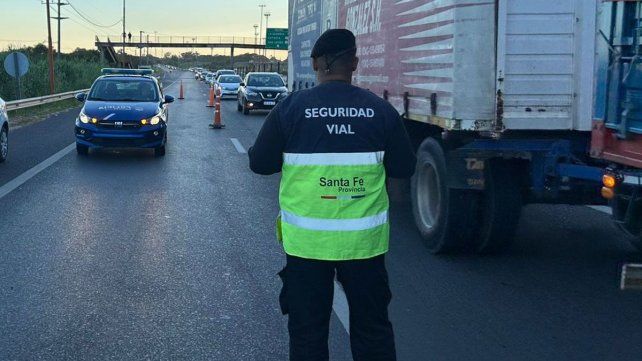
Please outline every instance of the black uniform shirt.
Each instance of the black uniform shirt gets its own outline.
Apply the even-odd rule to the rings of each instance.
[[[343,82],[333,81],[293,93],[275,107],[267,117],[254,145],[249,150],[250,169],[257,174],[269,175],[280,172],[283,164],[283,153],[332,153],[385,151],[384,162],[387,176],[395,178],[408,178],[414,174],[416,160],[415,155],[399,114],[390,104],[369,91]]]

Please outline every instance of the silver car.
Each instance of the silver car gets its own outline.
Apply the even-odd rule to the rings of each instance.
[[[4,100],[0,97],[0,163],[6,161],[8,154],[8,134],[9,130],[8,117],[6,109],[6,104]]]
[[[221,75],[216,82],[216,87],[219,91],[222,96],[232,96],[237,97],[240,84],[243,80],[237,75]]]

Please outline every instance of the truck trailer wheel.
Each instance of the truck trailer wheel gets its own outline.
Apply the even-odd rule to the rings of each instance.
[[[427,138],[420,146],[417,153],[417,168],[411,182],[411,196],[413,213],[416,225],[425,241],[427,248],[433,253],[452,253],[467,250],[471,244],[477,221],[475,219],[478,194],[473,191],[454,189],[448,188],[446,161],[443,149],[439,142],[433,138]]]
[[[480,227],[479,234],[475,240],[475,248],[478,253],[492,253],[503,250],[511,244],[514,239],[515,234],[521,214],[522,206],[521,188],[519,180],[520,168],[510,161],[501,159],[491,159],[486,162],[485,177],[485,189],[481,195],[479,211]]]

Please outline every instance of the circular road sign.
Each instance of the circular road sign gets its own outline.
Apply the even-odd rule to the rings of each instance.
[[[20,77],[24,75],[28,72],[29,67],[29,63],[28,59],[26,55],[20,52],[12,52],[5,57],[4,63],[4,67],[6,71],[10,76],[14,77]]]

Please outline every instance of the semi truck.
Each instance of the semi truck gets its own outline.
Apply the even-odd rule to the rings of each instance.
[[[356,35],[359,66],[353,77],[353,84],[369,90],[391,103],[404,119],[409,134],[416,146],[418,165],[410,186],[410,196],[416,225],[430,252],[496,252],[508,246],[514,238],[522,207],[530,203],[541,203],[609,206],[614,221],[632,245],[642,250],[642,7],[641,1],[589,0],[289,0],[289,86],[292,92],[315,86],[310,57],[311,48],[320,34],[329,28],[347,28]]]

